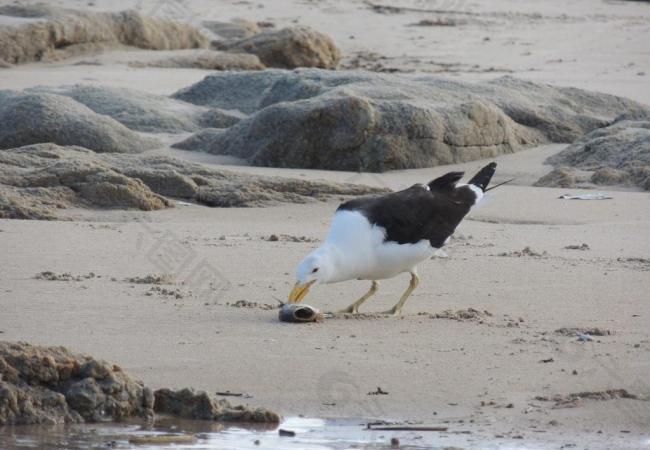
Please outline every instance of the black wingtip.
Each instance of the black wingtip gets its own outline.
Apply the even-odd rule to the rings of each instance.
[[[491,162],[480,170],[468,183],[476,186],[480,188],[485,192],[488,185],[490,181],[496,170],[497,165],[496,162]]]
[[[452,189],[455,185],[463,176],[465,172],[449,172],[431,181],[428,185],[431,190],[445,190]]]

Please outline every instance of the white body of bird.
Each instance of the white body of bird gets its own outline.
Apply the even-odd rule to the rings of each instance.
[[[337,260],[331,272],[322,275],[321,283],[331,283],[354,279],[375,280],[390,278],[404,272],[413,272],[418,263],[432,256],[436,249],[431,246],[429,241],[424,239],[414,244],[400,244],[390,241],[385,241],[386,231],[383,227],[372,225],[364,215],[356,211],[341,210],[336,213],[332,221],[329,233],[323,245],[311,254],[317,257],[329,255]]]

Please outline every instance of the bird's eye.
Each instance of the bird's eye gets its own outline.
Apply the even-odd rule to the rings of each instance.
[[[314,273],[318,272],[319,268],[314,268],[312,271],[312,273]]]

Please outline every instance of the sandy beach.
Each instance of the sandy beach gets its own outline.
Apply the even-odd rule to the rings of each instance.
[[[515,182],[491,191],[460,225],[443,254],[419,265],[421,283],[398,318],[372,314],[392,306],[408,283],[408,274],[380,282],[379,294],[365,304],[359,317],[338,315],[319,323],[297,325],[278,322],[278,308],[293,287],[296,264],[325,238],[331,217],[343,197],[251,208],[210,208],[195,202],[171,199],[174,207],[157,211],[67,208],[65,221],[0,219],[0,339],[66,347],[114,362],[151,387],[184,387],[245,394],[246,403],[270,408],[286,416],[380,419],[409,424],[446,425],[452,432],[439,437],[436,444],[473,448],[565,448],[647,448],[650,442],[650,196],[636,186],[619,186],[590,189],[534,187],[535,182],[553,168],[544,162],[570,143],[549,143],[490,158],[498,163],[494,183],[517,177]],[[422,1],[388,3],[288,0],[265,2],[192,0],[187,2],[67,0],[61,5],[79,10],[116,11],[136,7],[144,13],[190,22],[239,18],[273,22],[278,27],[300,23],[327,33],[341,49],[343,68],[366,64],[474,82],[508,75],[525,80],[603,92],[650,105],[650,6],[645,2],[520,2],[505,0],[490,3]],[[136,89],[152,94],[170,95],[205,78],[210,71],[184,68],[133,68],[128,61],[153,59],[153,51],[126,49],[79,56],[55,62],[32,62],[0,70],[1,89],[83,84]],[[381,173],[258,167],[234,157],[171,149],[169,135],[159,135],[165,146],[147,152],[247,174],[364,185],[398,190],[457,169],[473,174],[486,160]],[[327,312],[343,308],[368,289],[368,281],[351,281],[314,288],[305,302]],[[457,26],[414,26],[440,9]],[[564,194],[607,194],[607,200],[570,200],[558,198]],[[168,273],[168,284],[150,284],[136,278]],[[51,271],[55,280],[37,276]],[[620,398],[622,389],[636,398]],[[576,401],[574,393],[592,393]]]

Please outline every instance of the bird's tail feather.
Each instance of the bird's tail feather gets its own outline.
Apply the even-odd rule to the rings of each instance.
[[[494,161],[481,169],[467,184],[475,185],[485,192],[490,181],[496,170],[497,165]]]

